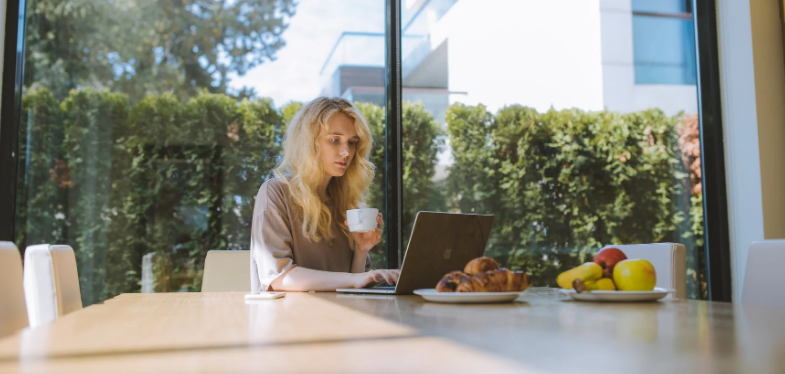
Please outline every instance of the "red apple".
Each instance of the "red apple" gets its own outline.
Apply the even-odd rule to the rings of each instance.
[[[616,264],[619,262],[627,259],[626,255],[618,248],[612,247],[606,247],[598,252],[593,258],[593,262],[599,264],[603,269],[603,277],[611,278],[613,275],[613,270]]]

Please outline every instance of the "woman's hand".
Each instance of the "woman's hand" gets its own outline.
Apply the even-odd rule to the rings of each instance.
[[[377,224],[377,228],[372,231],[366,232],[352,232],[352,235],[355,242],[355,248],[363,255],[367,254],[374,246],[381,242],[381,237],[383,230],[384,223],[382,214],[380,213],[376,217]],[[348,226],[348,221],[344,224]]]
[[[385,282],[389,285],[396,285],[400,274],[400,270],[396,269],[378,269],[376,270],[372,270],[368,272],[362,273],[357,274],[358,279],[354,286],[356,288],[362,288],[367,286],[372,283],[380,283]]]

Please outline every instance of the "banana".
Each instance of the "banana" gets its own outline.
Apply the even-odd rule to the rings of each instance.
[[[573,281],[573,289],[578,293],[589,291],[595,291],[600,290],[615,291],[616,289],[615,285],[612,279],[608,278],[602,278],[597,280],[584,282],[584,281],[578,278]]]
[[[600,265],[593,262],[588,262],[562,273],[557,278],[557,283],[561,288],[568,289],[573,288],[573,281],[576,279],[580,279],[585,282],[599,280],[602,276],[602,268]]]
[[[602,290],[606,290],[611,291],[616,290],[615,284],[612,279],[608,278],[602,278],[595,281],[589,281],[585,282],[585,286],[588,291]]]

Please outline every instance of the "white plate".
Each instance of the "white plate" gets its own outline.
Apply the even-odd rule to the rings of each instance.
[[[624,302],[649,301],[654,301],[662,298],[676,291],[673,289],[668,289],[656,287],[653,291],[589,291],[578,293],[571,289],[567,290],[563,289],[558,290],[562,293],[568,294],[572,299],[582,301]]]
[[[443,303],[493,303],[510,302],[516,299],[523,292],[438,292],[434,289],[419,289],[414,291],[414,294],[422,296],[425,300]]]

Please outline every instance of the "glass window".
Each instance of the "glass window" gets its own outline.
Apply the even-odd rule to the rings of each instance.
[[[355,102],[369,121],[377,144],[385,144],[385,0],[282,0],[263,2],[208,0],[194,2],[70,1],[31,0],[27,2],[23,111],[20,119],[16,241],[20,247],[43,242],[71,244],[76,251],[85,306],[124,292],[199,291],[205,255],[209,249],[248,249],[253,201],[259,186],[269,178],[280,154],[280,141],[288,122],[304,102],[319,95],[340,96]],[[702,271],[703,222],[694,38],[688,1],[589,2],[582,0],[546,1],[482,0],[401,0],[404,239],[408,238],[415,214],[421,210],[490,213],[496,217],[487,253],[505,266],[528,271],[538,286],[553,285],[557,273],[582,262],[603,245],[668,241],[684,243],[688,249],[689,297],[706,297]],[[383,209],[384,147],[377,146],[372,157],[377,169],[376,182],[368,197],[368,205]],[[383,245],[371,253],[374,268],[384,266]]]
[[[495,220],[486,253],[508,268],[527,270],[536,286],[554,285],[557,274],[592,258],[593,253],[605,245],[659,242],[682,242],[688,247],[689,297],[706,297],[699,256],[702,252],[703,222],[697,118],[697,97],[694,79],[673,86],[651,87],[638,85],[638,40],[657,40],[656,49],[662,56],[681,56],[680,72],[695,77],[695,64],[686,64],[685,41],[693,39],[691,26],[680,29],[680,38],[663,38],[660,28],[639,28],[636,14],[622,4],[598,6],[597,2],[496,0],[491,7],[487,1],[474,0],[404,1],[403,6],[403,34],[404,238],[408,237],[416,211],[428,210],[494,214]],[[659,7],[647,11],[675,11]]]
[[[683,0],[634,0],[632,4],[633,14],[633,38],[635,69],[635,83],[640,84],[671,84],[696,85],[696,79],[694,26],[689,1]]]
[[[20,169],[17,192],[16,242],[20,247],[45,242],[70,244],[76,251],[83,302],[87,306],[123,292],[200,291],[205,254],[209,250],[248,249],[254,197],[260,185],[269,178],[281,152],[280,141],[287,124],[301,104],[323,93],[356,101],[371,123],[377,144],[384,144],[384,52],[385,9],[383,0],[221,1],[68,1],[28,0],[23,110],[20,128]],[[384,148],[376,147],[377,181],[383,180]],[[369,205],[384,208],[379,182],[371,192]],[[371,254],[376,265],[384,262],[382,248]]]

